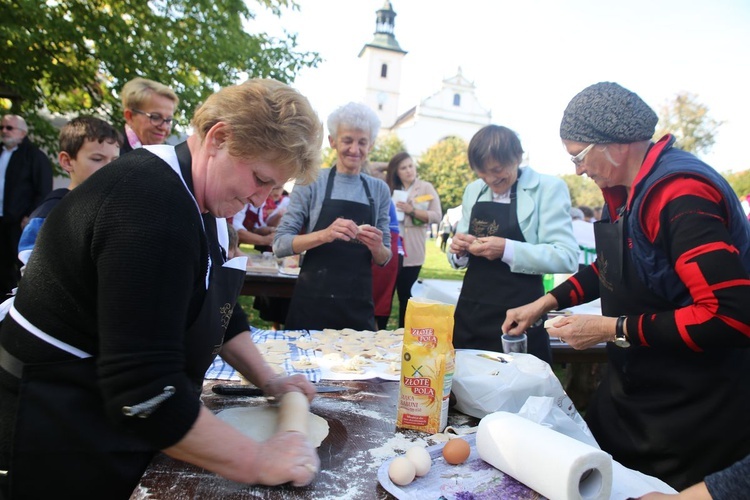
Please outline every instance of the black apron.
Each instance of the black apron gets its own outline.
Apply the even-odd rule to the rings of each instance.
[[[732,349],[697,352],[676,348],[672,351],[640,346],[621,348],[610,342],[607,346],[609,367],[587,410],[586,421],[602,449],[625,466],[659,478],[678,490],[701,481],[707,474],[725,468],[745,456],[750,445],[749,419],[750,407],[745,398],[735,396],[747,391],[739,389],[750,385],[746,349]],[[624,233],[630,214],[626,213],[616,222],[595,222],[595,235],[603,316],[638,315],[675,310],[678,306],[655,294],[639,279],[626,244],[627,238]]]
[[[503,353],[501,338],[502,332],[501,327],[508,309],[532,302],[544,294],[543,275],[531,275],[511,272],[510,267],[499,259],[491,260],[469,254],[469,262],[456,308],[453,342],[455,348],[488,350]],[[519,226],[517,215],[517,181],[511,188],[511,200],[510,204],[491,202],[479,202],[479,198],[487,190],[487,186],[481,191],[472,209],[468,233],[478,237],[496,236],[522,242],[526,241]],[[545,316],[526,331],[528,339],[528,352],[547,362],[552,363],[548,332],[542,327]]]
[[[145,440],[130,432],[113,426],[106,415],[97,382],[95,357],[62,362],[24,365],[19,390],[19,401],[9,475],[10,499],[33,498],[117,499],[128,498],[157,450]],[[217,239],[216,220],[211,216],[203,216],[212,261],[209,284],[203,305],[195,320],[185,333],[185,370],[195,385],[196,397],[199,397],[204,374],[222,345],[223,337],[245,277],[245,271],[222,267],[225,260]],[[176,148],[185,181],[191,183],[189,150],[181,145]],[[160,397],[166,397],[174,388],[169,386],[149,402],[158,403]]]
[[[375,330],[371,264],[373,255],[365,245],[357,241],[336,240],[306,251],[289,309],[285,328],[291,330],[321,330],[325,328],[336,329]],[[331,199],[336,169],[334,165],[329,175],[321,211],[313,231],[324,230],[338,218],[350,219],[359,225],[366,223],[376,225],[376,208],[367,183],[361,178],[370,205],[351,201]]]

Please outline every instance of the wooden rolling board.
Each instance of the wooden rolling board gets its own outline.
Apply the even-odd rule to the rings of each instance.
[[[434,444],[425,441],[426,434],[410,431],[396,431],[395,424],[397,408],[398,382],[382,381],[350,381],[334,383],[351,389],[345,392],[319,395],[310,406],[310,411],[326,419],[331,431],[318,450],[321,463],[321,470],[311,485],[299,489],[289,486],[267,487],[246,485],[227,480],[205,470],[160,454],[153,460],[132,496],[131,500],[182,500],[195,498],[231,500],[240,499],[310,499],[345,498],[369,500],[374,499],[382,500],[395,498],[378,483],[378,470],[382,463],[405,450],[415,441],[423,445]],[[222,397],[212,393],[211,386],[218,381],[204,383],[203,400],[208,408],[215,412],[227,408],[243,405],[261,405],[268,404],[264,397]],[[450,425],[477,425],[477,420],[461,414],[449,416]]]

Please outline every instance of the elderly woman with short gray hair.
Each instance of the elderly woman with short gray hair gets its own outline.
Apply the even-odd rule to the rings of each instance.
[[[390,241],[390,192],[384,181],[361,173],[374,144],[380,125],[377,115],[363,103],[349,103],[333,111],[328,120],[329,144],[337,153],[336,163],[329,169],[323,170],[315,182],[307,186],[294,186],[288,208],[276,232],[273,249],[277,258],[306,252],[290,306],[285,328],[314,330],[350,328],[360,330],[375,330],[371,263],[384,267],[391,258]]]

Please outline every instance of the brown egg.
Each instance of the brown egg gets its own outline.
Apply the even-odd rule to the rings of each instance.
[[[455,465],[460,464],[466,461],[470,454],[470,445],[464,440],[459,438],[455,438],[448,441],[444,446],[442,450],[442,454],[446,462]]]

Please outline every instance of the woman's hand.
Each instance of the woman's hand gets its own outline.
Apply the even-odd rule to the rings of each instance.
[[[376,227],[368,224],[359,225],[359,231],[357,235],[357,239],[366,246],[374,255],[383,245],[383,232]]]
[[[506,311],[506,318],[501,328],[502,332],[514,335],[519,335],[523,333],[537,321],[544,314],[552,310],[557,309],[558,305],[557,301],[553,295],[549,294],[545,294],[537,300],[522,306],[515,308]]]
[[[300,374],[290,375],[291,376],[280,375],[270,378],[262,388],[266,396],[273,397],[278,400],[286,393],[295,391],[303,393],[311,403],[316,394],[315,386],[304,376]]]
[[[331,242],[337,240],[350,241],[358,237],[359,228],[356,223],[352,220],[340,217],[333,221],[326,229],[322,230],[325,242]]]
[[[596,315],[573,315],[569,316],[565,316],[555,322],[553,327],[547,328],[550,337],[557,337],[562,341],[567,343],[576,350],[586,349],[595,345],[601,342],[612,341],[614,337],[616,318],[605,317]]]
[[[259,448],[257,456],[261,459],[255,461],[258,467],[257,474],[257,483],[272,486],[292,482],[293,486],[300,487],[311,483],[320,467],[320,461],[316,451],[301,432],[278,432],[265,442],[259,443]]]
[[[398,210],[403,212],[407,215],[413,215],[413,213],[415,209],[411,203],[405,202],[400,202],[399,200],[396,204],[397,211]]]
[[[504,253],[505,245],[505,238],[490,236],[492,237],[475,238],[473,242],[469,246],[467,251],[473,255],[486,258],[486,259],[491,260],[501,259]]]
[[[468,252],[469,246],[477,239],[475,236],[463,233],[456,233],[453,238],[450,247],[450,252],[460,257],[465,256]]]

